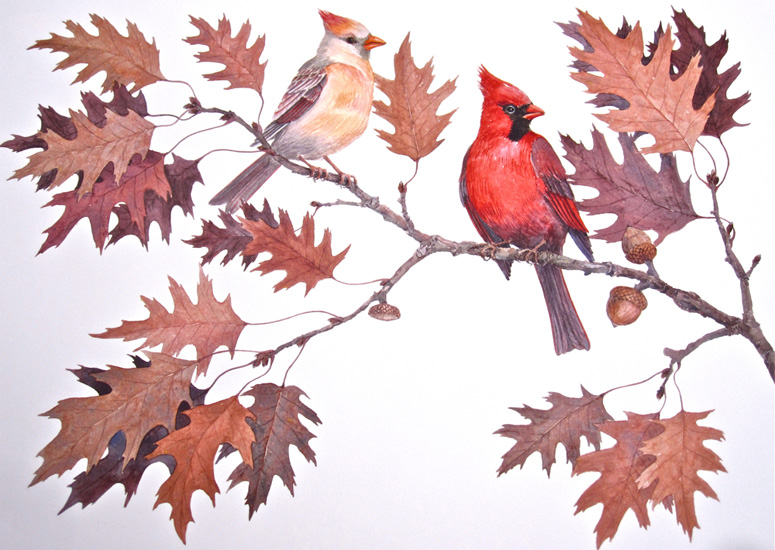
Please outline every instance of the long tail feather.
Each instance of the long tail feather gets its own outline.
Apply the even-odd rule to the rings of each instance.
[[[590,343],[584,328],[580,320],[567,288],[561,268],[551,265],[535,265],[536,269],[544,294],[549,314],[554,342],[555,350],[558,355],[577,349],[589,350]]]
[[[229,213],[238,208],[243,202],[248,200],[280,167],[280,163],[270,155],[264,154],[237,176],[225,187],[210,200],[211,205],[225,204],[225,208]]]

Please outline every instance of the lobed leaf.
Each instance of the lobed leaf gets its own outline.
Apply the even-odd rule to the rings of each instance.
[[[148,319],[140,321],[123,321],[119,327],[111,328],[100,334],[92,334],[98,338],[121,338],[125,341],[140,339],[146,339],[137,349],[161,345],[163,352],[172,355],[178,354],[185,346],[192,345],[196,348],[198,360],[197,369],[198,374],[205,374],[209,365],[211,354],[222,345],[226,346],[233,356],[239,336],[246,324],[232,309],[230,295],[220,302],[214,297],[212,282],[200,268],[200,280],[197,289],[197,304],[193,303],[181,285],[170,277],[170,290],[173,301],[173,311],[168,311],[158,300],[141,297],[144,304],[149,311]]]
[[[66,28],[74,36],[66,37],[52,33],[51,38],[37,41],[31,48],[44,49],[65,53],[66,57],[56,65],[56,70],[61,70],[80,64],[87,64],[78,74],[73,83],[84,82],[98,73],[103,71],[107,74],[101,90],[104,94],[113,88],[114,82],[127,86],[133,84],[131,91],[135,91],[165,78],[160,70],[159,51],[156,47],[155,40],[149,43],[134,23],[128,22],[128,36],[122,36],[108,20],[95,14],[91,14],[91,22],[98,31],[96,35],[89,34],[81,25],[70,20],[65,22]]]
[[[388,97],[389,105],[380,100],[374,103],[375,113],[394,126],[393,134],[383,130],[377,130],[378,136],[389,144],[388,149],[397,154],[406,156],[416,162],[429,154],[444,141],[437,138],[450,122],[451,117],[455,110],[443,115],[436,115],[440,105],[455,89],[455,80],[447,81],[433,92],[429,92],[434,77],[433,73],[432,58],[420,69],[415,64],[411,52],[411,44],[408,33],[394,58],[395,80],[390,80],[375,74],[376,86]]]
[[[297,237],[289,216],[285,210],[279,210],[279,227],[273,228],[264,221],[253,221],[241,218],[242,226],[252,234],[253,239],[242,252],[243,256],[268,252],[272,254],[271,258],[260,263],[253,271],[260,271],[262,275],[279,270],[286,271],[286,276],[273,287],[275,292],[303,283],[306,287],[305,295],[322,280],[333,277],[333,271],[345,257],[349,247],[337,254],[333,254],[331,246],[332,237],[329,230],[325,229],[320,244],[315,245],[315,225],[312,217],[306,213],[301,229]]]
[[[674,43],[669,26],[649,63],[643,64],[644,45],[641,26],[637,24],[625,38],[620,38],[609,31],[602,20],[593,18],[587,12],[579,11],[580,24],[577,29],[592,51],[571,48],[572,55],[579,60],[594,67],[600,76],[584,71],[572,73],[572,78],[586,85],[588,92],[596,94],[604,93],[619,96],[629,103],[626,109],[616,109],[596,116],[605,122],[616,132],[648,132],[655,138],[654,145],[642,149],[644,153],[668,153],[679,150],[692,151],[707,122],[715,101],[711,95],[696,111],[693,106],[694,93],[701,74],[699,55],[693,56],[681,77],[674,79],[671,74],[671,54]]]
[[[260,60],[265,44],[265,36],[259,36],[251,47],[246,46],[251,32],[251,26],[249,22],[244,23],[235,37],[231,37],[231,24],[225,16],[218,21],[218,26],[216,30],[203,19],[191,17],[191,23],[200,31],[197,36],[186,38],[186,42],[193,45],[206,45],[207,50],[196,55],[197,59],[201,62],[210,62],[222,64],[226,67],[220,71],[204,75],[208,80],[222,80],[230,83],[226,89],[243,88],[253,89],[261,94],[263,85],[266,62],[261,64]]]

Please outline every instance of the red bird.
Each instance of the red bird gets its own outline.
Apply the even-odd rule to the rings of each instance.
[[[544,246],[553,253],[561,254],[566,235],[570,235],[585,256],[594,261],[588,231],[580,217],[566,173],[553,149],[546,139],[530,130],[531,120],[546,113],[531,102],[525,93],[511,84],[499,79],[482,67],[479,72],[483,103],[479,133],[464,158],[460,184],[461,200],[481,237],[487,242],[503,246],[514,245],[521,248],[534,249]],[[535,264],[548,309],[556,354],[560,354],[576,349],[589,349],[590,343],[570,297],[561,269],[555,266]],[[499,260],[498,264],[506,277],[510,278],[511,262]]]

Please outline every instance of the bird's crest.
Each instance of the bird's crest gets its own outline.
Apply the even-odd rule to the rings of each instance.
[[[531,103],[527,95],[521,90],[515,86],[492,75],[484,66],[480,66],[479,70],[480,84],[480,89],[486,99],[490,99],[496,104],[500,105],[510,103],[518,106]]]
[[[350,19],[325,11],[319,9],[319,13],[323,21],[325,29],[335,35],[340,36],[353,31],[354,26],[358,25],[358,23]]]

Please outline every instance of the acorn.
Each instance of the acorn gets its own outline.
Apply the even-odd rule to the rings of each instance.
[[[625,254],[626,259],[632,263],[641,264],[653,260],[657,253],[656,247],[652,242],[650,237],[642,230],[632,227],[628,227],[625,231],[622,240],[622,248]]]
[[[399,309],[395,306],[385,303],[379,303],[369,308],[368,315],[376,319],[384,321],[390,321],[399,319],[401,315]]]
[[[634,288],[622,286],[617,286],[612,289],[607,303],[606,310],[608,316],[614,326],[628,325],[636,321],[643,310],[645,310],[648,304],[646,299],[642,292]]]

